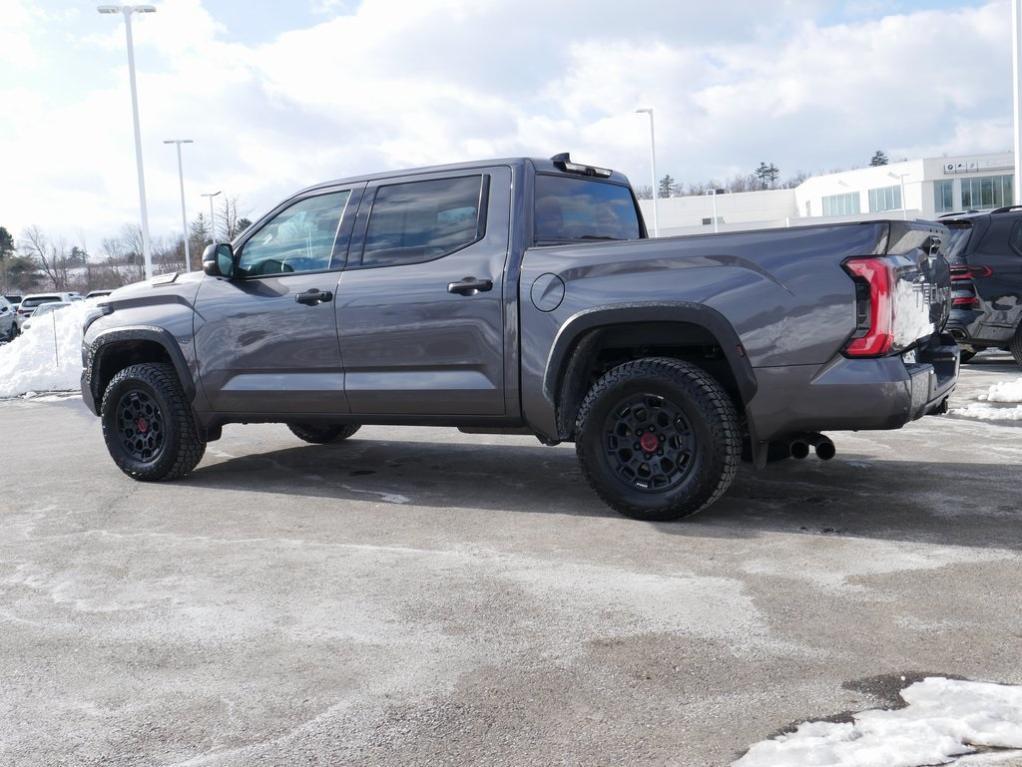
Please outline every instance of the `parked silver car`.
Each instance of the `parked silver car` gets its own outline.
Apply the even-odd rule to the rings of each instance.
[[[0,295],[0,342],[13,340],[17,335],[19,331],[16,311],[10,302],[4,297]]]
[[[31,317],[38,307],[45,304],[58,302],[67,303],[85,300],[76,292],[53,292],[55,293],[37,294],[33,294],[25,296],[20,305],[17,311],[17,321],[20,328],[24,328],[26,320]]]

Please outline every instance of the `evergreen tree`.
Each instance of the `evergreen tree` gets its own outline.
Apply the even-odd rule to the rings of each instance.
[[[875,167],[888,165],[889,160],[885,152],[881,150],[877,150],[871,159],[870,166]]]

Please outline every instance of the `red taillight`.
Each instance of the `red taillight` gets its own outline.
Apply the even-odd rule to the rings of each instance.
[[[952,303],[953,306],[964,307],[973,307],[978,306],[980,302],[977,297],[973,296],[967,297],[957,297],[953,298]]]
[[[845,261],[844,268],[865,289],[857,293],[858,301],[868,300],[868,311],[859,311],[861,319],[855,335],[845,348],[844,353],[849,356],[860,357],[882,356],[891,350],[894,339],[894,309],[893,294],[894,276],[892,267],[881,258],[855,258]]]
[[[961,281],[968,280],[974,277],[979,277],[984,278],[992,276],[993,270],[988,266],[978,266],[955,265],[951,266],[951,281]]]

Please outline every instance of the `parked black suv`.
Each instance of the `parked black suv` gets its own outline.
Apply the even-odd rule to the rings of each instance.
[[[989,212],[954,213],[941,217],[941,223],[948,227],[951,235],[947,248],[952,273],[953,303],[948,329],[963,348],[961,359],[966,362],[979,351],[991,348],[1010,350],[1018,364],[1022,366],[1022,206],[1000,208]]]

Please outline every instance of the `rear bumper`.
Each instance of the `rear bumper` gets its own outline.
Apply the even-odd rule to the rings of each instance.
[[[1003,347],[1009,343],[1015,332],[1015,327],[1007,324],[995,324],[990,321],[989,313],[983,310],[963,309],[955,309],[951,313],[947,326],[947,331],[956,339],[959,344],[979,349],[990,347]]]
[[[840,357],[823,366],[796,366],[755,369],[759,390],[747,407],[756,441],[764,442],[795,433],[835,430],[875,430],[896,429],[927,414],[942,412],[957,382],[959,363],[959,350],[952,336],[945,334],[926,345],[899,356],[870,359],[852,359]]]

